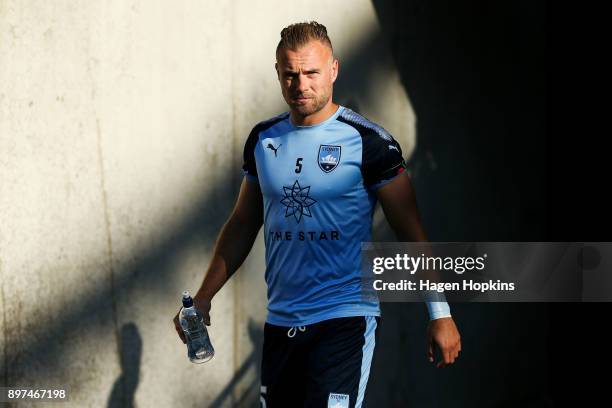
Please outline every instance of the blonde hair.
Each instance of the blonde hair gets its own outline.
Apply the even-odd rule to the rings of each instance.
[[[281,38],[277,46],[276,52],[277,58],[280,49],[286,49],[295,50],[314,40],[318,40],[331,49],[333,56],[333,49],[331,41],[328,36],[326,27],[323,25],[315,21],[305,22],[292,24],[284,28],[283,29],[280,34]]]

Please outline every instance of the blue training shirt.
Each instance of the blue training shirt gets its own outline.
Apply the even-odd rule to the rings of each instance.
[[[306,325],[337,317],[380,315],[379,301],[361,299],[361,242],[370,241],[372,217],[376,201],[375,191],[402,173],[406,167],[400,146],[387,131],[347,108],[340,106],[333,115],[321,123],[310,126],[294,126],[287,112],[255,125],[245,144],[243,170],[247,181],[259,183],[264,203],[264,227],[266,254],[266,270],[265,277],[268,288],[268,323],[283,326]],[[448,314],[446,302],[429,302],[430,315],[434,307],[438,316]]]

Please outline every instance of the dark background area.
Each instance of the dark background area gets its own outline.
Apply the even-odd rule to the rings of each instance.
[[[567,69],[567,63],[552,63],[550,11],[545,1],[373,1],[386,41],[417,116],[417,148],[410,160],[421,213],[430,241],[607,241],[607,226],[601,216],[606,213],[604,201],[588,199],[589,183],[597,184],[601,173],[594,171],[585,178],[586,164],[578,148],[584,137],[571,126],[582,101],[568,95],[562,85],[553,93],[550,69]],[[592,397],[591,370],[608,359],[600,333],[607,303],[477,303],[452,305],[453,315],[462,333],[463,351],[457,363],[451,369],[437,370],[426,362],[424,336],[427,323],[424,306],[386,303],[366,400],[371,406],[460,407],[540,407],[559,406],[573,396],[583,401]]]
[[[576,7],[570,4],[548,2],[548,61],[547,148],[550,153],[549,178],[549,223],[548,234],[550,241],[610,242],[611,229],[609,212],[612,207],[607,189],[609,173],[606,125],[608,105],[603,90],[607,81],[607,66],[600,63],[608,24],[604,9],[595,7],[593,2]],[[550,389],[557,407],[572,404],[579,406],[609,406],[609,376],[606,372],[612,361],[612,356],[607,352],[609,325],[612,310],[610,303],[592,302],[588,303],[556,303],[550,305],[551,312],[548,348]]]

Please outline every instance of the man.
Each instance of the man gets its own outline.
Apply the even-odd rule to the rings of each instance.
[[[406,174],[400,146],[384,129],[352,111],[333,102],[332,93],[339,67],[324,26],[315,22],[294,24],[282,30],[275,65],[283,96],[291,111],[255,125],[247,140],[244,151],[244,177],[234,210],[220,233],[209,269],[193,303],[205,314],[205,324],[210,325],[209,312],[212,298],[246,258],[264,221],[266,253],[266,280],[268,287],[268,314],[265,326],[262,366],[262,403],[266,406],[360,407],[363,403],[380,317],[379,303],[361,297],[360,272],[361,242],[370,240],[372,215],[376,199],[380,201],[385,214],[399,241],[427,241],[417,211],[415,196],[410,179]],[[442,358],[436,366],[443,367],[454,362],[461,348],[459,335],[446,302],[429,302],[428,357],[433,363],[434,345],[439,347]],[[186,341],[175,316],[176,331]]]

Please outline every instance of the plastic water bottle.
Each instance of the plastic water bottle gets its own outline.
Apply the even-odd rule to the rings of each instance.
[[[214,355],[214,349],[212,345],[205,325],[203,321],[203,314],[195,308],[193,304],[193,300],[188,291],[184,291],[182,300],[183,306],[180,311],[179,317],[180,323],[186,338],[187,344],[188,356],[191,362],[196,363],[203,363],[210,360]]]

